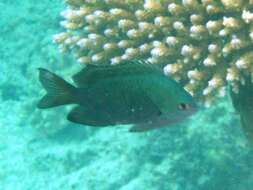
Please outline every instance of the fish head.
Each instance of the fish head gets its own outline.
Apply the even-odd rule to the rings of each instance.
[[[198,109],[198,107],[196,103],[195,102],[187,101],[180,101],[176,103],[175,104],[173,110],[172,110],[169,112],[162,113],[158,116],[155,118],[153,118],[154,125],[155,125],[157,129],[160,126],[164,126],[173,125],[182,122],[188,118],[195,113]]]
[[[185,90],[184,89],[182,86],[178,85],[177,85],[173,87],[173,91],[168,92],[167,100],[166,98],[165,100],[162,112],[163,113],[162,115],[173,120],[180,121],[181,121],[192,115],[198,110],[198,106],[192,95]]]
[[[143,132],[149,130],[163,127],[170,126],[180,123],[193,114],[198,110],[198,108],[197,104],[193,101],[191,101],[191,98],[186,98],[185,100],[184,96],[182,99],[178,99],[182,101],[175,101],[174,108],[174,110],[169,109],[171,110],[168,112],[159,112],[156,116],[149,118],[149,120],[143,123],[136,125],[129,130],[132,132]]]

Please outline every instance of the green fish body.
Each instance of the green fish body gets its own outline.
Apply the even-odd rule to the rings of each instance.
[[[151,129],[162,127],[170,124],[179,122],[191,115],[196,111],[196,105],[191,95],[184,90],[178,83],[164,75],[162,70],[154,65],[137,61],[128,63],[110,66],[101,66],[89,65],[80,72],[73,76],[76,87],[73,86],[54,74],[44,69],[40,69],[40,80],[45,89],[47,90],[48,94],[44,96],[37,106],[40,108],[47,108],[67,104],[78,104],[69,114],[67,118],[71,121],[76,123],[93,126],[110,126],[120,124],[135,124],[129,131],[136,132],[145,131]]]

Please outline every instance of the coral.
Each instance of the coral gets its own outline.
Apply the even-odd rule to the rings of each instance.
[[[225,96],[225,88],[227,84],[231,84],[235,92],[238,91],[238,84],[243,81],[243,76],[252,73],[253,45],[253,1],[231,0],[223,0],[219,1],[209,0],[185,0],[181,1],[173,0],[126,0],[122,1],[110,0],[99,1],[95,0],[67,0],[68,8],[60,13],[66,19],[60,22],[65,32],[54,35],[54,41],[59,44],[60,51],[72,51],[80,63],[107,63],[116,64],[129,59],[146,59],[153,63],[159,63],[164,66],[164,72],[182,83],[189,92],[205,101],[207,105],[211,103],[216,96]]]

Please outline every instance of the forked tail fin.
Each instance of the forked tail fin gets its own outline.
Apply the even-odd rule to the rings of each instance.
[[[41,68],[39,68],[39,79],[42,85],[48,93],[39,101],[37,107],[41,109],[50,108],[62,105],[74,103],[74,96],[76,88],[55,74],[45,69]]]

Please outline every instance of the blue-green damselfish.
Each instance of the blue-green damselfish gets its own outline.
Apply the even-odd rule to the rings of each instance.
[[[48,93],[38,102],[38,108],[44,109],[63,105],[72,104],[76,105],[68,115],[67,119],[72,122],[97,127],[103,127],[124,124],[133,124],[133,128],[130,128],[130,132],[141,132],[174,124],[182,121],[191,115],[196,112],[197,108],[196,104],[192,96],[178,83],[174,80],[164,75],[163,70],[156,66],[145,61],[129,61],[125,63],[114,65],[88,65],[72,77],[76,85],[75,87],[58,76],[43,68],[39,68],[39,76],[40,82]]]

